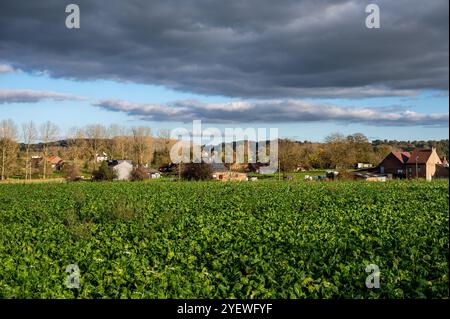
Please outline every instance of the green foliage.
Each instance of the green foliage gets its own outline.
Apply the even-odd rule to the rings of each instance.
[[[120,183],[0,184],[0,298],[348,298],[448,298],[448,248],[449,228],[448,183],[443,181],[423,182],[399,181],[384,183],[347,182],[314,183],[259,181],[255,183],[186,182],[182,183]],[[381,268],[381,289],[370,290],[365,287],[366,265],[374,263]],[[67,289],[65,267],[70,264],[77,264],[81,272],[80,290]]]
[[[111,167],[109,167],[107,162],[106,161],[102,161],[100,167],[92,172],[92,177],[94,181],[109,181],[113,180],[116,176],[115,172],[114,171]]]
[[[170,152],[167,148],[167,150],[163,149],[165,150],[156,150],[153,155],[152,166],[155,167],[161,167],[167,165],[171,162],[170,156]]]

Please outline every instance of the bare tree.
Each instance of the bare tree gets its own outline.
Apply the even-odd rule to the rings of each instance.
[[[344,134],[338,133],[332,133],[325,138],[325,151],[323,155],[328,163],[329,166],[338,170],[346,168],[351,165],[353,161],[352,154],[349,153],[348,144],[349,146],[348,140]]]
[[[278,142],[278,152],[279,168],[283,175],[287,172],[291,172],[295,170],[300,163],[301,165],[300,158],[300,147],[298,143],[294,141],[287,139],[280,139]]]
[[[373,162],[374,158],[373,153],[374,155],[374,149],[365,135],[361,133],[354,133],[354,134],[347,136],[348,146],[348,158],[352,161],[354,161],[349,164],[354,165],[359,162],[369,163]]]
[[[10,120],[2,120],[0,123],[0,149],[2,158],[1,159],[1,180],[5,180],[10,174],[14,159],[17,155],[17,144],[16,140],[17,136],[17,130],[15,125],[13,121],[9,119]]]
[[[129,135],[129,131],[125,127],[113,124],[109,128],[108,133],[110,138],[112,139],[111,144],[110,155],[117,156],[121,159],[125,159],[131,156],[128,156],[131,142],[131,139]]]
[[[40,126],[40,139],[43,144],[42,152],[43,158],[43,179],[45,179],[47,174],[47,162],[49,153],[49,143],[57,138],[59,131],[59,129],[57,125],[49,121],[47,121]]]
[[[171,141],[170,138],[170,130],[166,129],[159,129],[157,135],[160,140],[164,146],[169,145]]]
[[[83,154],[85,153],[86,145],[85,134],[83,130],[79,128],[75,127],[73,127],[68,130],[68,135],[67,139],[68,145],[68,157],[74,161],[81,160],[83,157],[84,159]]]
[[[152,146],[152,133],[150,128],[142,126],[132,128],[133,142],[133,160],[136,164],[140,165],[144,165],[144,163],[148,163],[152,158],[153,151]]]
[[[170,156],[170,152],[171,148],[176,142],[176,140],[170,140],[170,131],[167,129],[159,129],[157,135],[157,139],[153,141],[153,152],[152,165],[161,166],[169,164],[171,161]]]
[[[105,146],[104,143],[107,136],[107,132],[106,128],[102,125],[98,124],[92,124],[85,127],[85,134],[86,134],[89,152],[93,161],[94,169],[96,169],[96,157],[99,153]]]
[[[36,126],[33,121],[31,121],[26,123],[22,124],[22,134],[23,140],[25,144],[26,150],[25,171],[25,179],[31,179],[32,173],[32,169],[30,157],[30,152],[31,146],[36,140],[38,136],[38,134]]]

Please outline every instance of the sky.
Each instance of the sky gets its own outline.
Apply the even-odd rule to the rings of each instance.
[[[73,126],[81,127],[91,123],[150,126],[154,131],[179,127],[192,128],[192,120],[201,120],[204,127],[278,128],[279,136],[300,140],[321,141],[328,135],[335,132],[346,134],[361,132],[371,139],[423,140],[448,138],[449,107],[448,88],[448,0],[361,1],[357,0],[315,1],[311,0],[291,1],[248,0],[214,1],[117,1],[77,1],[43,0],[39,1],[1,0],[0,5],[0,120],[11,119],[19,124],[30,121],[41,123],[49,120],[61,127],[61,137]],[[380,7],[380,29],[369,29],[365,26],[367,4],[374,2]],[[75,2],[80,7],[80,29],[67,29],[65,6]]]

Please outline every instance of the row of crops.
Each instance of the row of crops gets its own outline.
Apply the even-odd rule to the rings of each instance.
[[[448,298],[449,214],[447,181],[374,183],[356,182],[310,183],[261,182],[255,183],[183,182],[179,183],[128,183],[124,182],[16,185],[0,185],[0,298],[398,298]],[[366,285],[368,264],[378,265],[380,273],[380,287],[369,289]],[[79,288],[68,288],[66,267],[72,263],[79,267]]]

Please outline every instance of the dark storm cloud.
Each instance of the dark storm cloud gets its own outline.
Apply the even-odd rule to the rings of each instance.
[[[47,71],[51,76],[79,79],[108,79],[161,85],[184,91],[248,98],[309,97],[345,97],[409,95],[420,89],[448,89],[448,0],[424,1],[420,0],[376,1],[381,10],[381,29],[365,29],[365,6],[372,1],[350,0],[329,1],[315,0],[292,1],[284,0],[212,1],[174,0],[156,1],[141,0],[127,1],[76,1],[81,10],[81,29],[65,29],[65,7],[70,1],[52,0],[33,1],[17,0],[1,0],[0,5],[0,62],[28,71]]]
[[[271,123],[332,121],[346,123],[362,123],[370,125],[421,126],[448,126],[449,114],[423,114],[408,110],[403,107],[371,108],[367,107],[356,108],[314,103],[298,100],[271,100],[248,102],[250,101],[237,101],[225,103],[206,103],[194,100],[178,101],[166,104],[148,103],[136,103],[120,100],[103,100],[92,103],[93,105],[110,111],[121,112],[147,120],[182,122],[189,122],[193,120],[201,120],[208,123]]]

